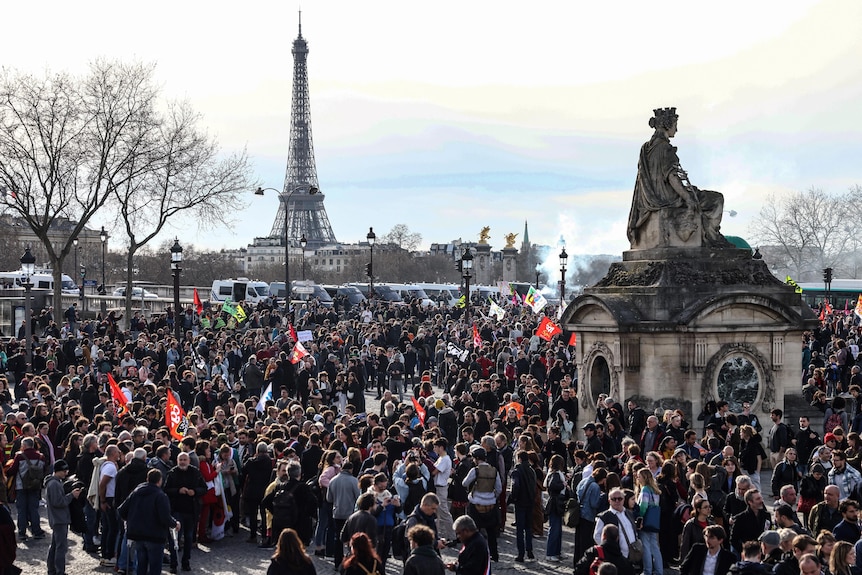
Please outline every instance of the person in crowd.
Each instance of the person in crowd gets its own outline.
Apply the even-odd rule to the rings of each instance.
[[[69,464],[61,458],[53,464],[53,474],[45,480],[45,497],[49,526],[52,531],[51,543],[48,550],[47,559],[48,575],[66,575],[66,555],[68,551],[68,533],[71,522],[70,505],[81,493],[82,487],[75,487],[67,495],[63,484],[69,472]]]
[[[340,573],[343,575],[366,575],[377,573],[380,575],[385,575],[382,569],[382,563],[381,559],[377,554],[371,540],[365,532],[357,532],[352,535],[349,541],[350,555],[340,565]]]
[[[316,575],[316,568],[312,559],[306,554],[304,545],[296,530],[289,528],[285,528],[278,537],[276,547],[265,575]]]
[[[454,529],[457,537],[462,546],[459,552],[457,561],[447,563],[445,567],[459,575],[484,575],[491,573],[490,554],[487,542],[480,532],[472,517],[466,515],[458,518],[454,523]]]
[[[118,514],[127,524],[126,533],[129,540],[135,542],[137,571],[141,575],[157,575],[161,573],[163,554],[169,530],[179,529],[181,524],[172,517],[169,499],[162,489],[163,479],[162,473],[156,469],[151,469],[147,472],[145,482],[139,485],[118,507]]]
[[[722,547],[726,537],[726,532],[722,526],[710,525],[703,530],[703,543],[697,543],[692,546],[680,565],[680,575],[719,575],[729,573],[731,568],[737,562],[734,554]]]
[[[620,540],[619,527],[610,524],[605,526],[602,530],[600,543],[589,547],[582,556],[576,558],[574,570],[574,575],[590,575],[591,567],[597,559],[605,564],[610,564],[616,567],[617,573],[621,575],[635,575],[635,570],[631,563],[627,561],[620,551]]]
[[[405,562],[403,571],[403,575],[444,575],[446,567],[435,549],[435,533],[425,525],[416,525],[406,533],[410,544],[410,554]]]

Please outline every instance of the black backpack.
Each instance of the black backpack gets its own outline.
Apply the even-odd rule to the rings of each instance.
[[[292,526],[296,525],[299,515],[298,505],[294,493],[294,489],[288,489],[286,482],[276,487],[273,500],[273,509],[272,513],[274,518],[283,525]]]
[[[394,558],[404,561],[408,557],[410,548],[406,533],[407,533],[407,519],[397,524],[393,529],[391,547]]]

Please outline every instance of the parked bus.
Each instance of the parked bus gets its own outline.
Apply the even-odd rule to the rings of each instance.
[[[862,294],[862,280],[850,279],[834,279],[831,283],[829,294],[829,300],[832,306],[836,311],[840,309],[847,309],[851,311],[855,308],[858,297]],[[797,284],[802,290],[802,298],[810,307],[820,307],[827,296],[824,283],[807,282]]]

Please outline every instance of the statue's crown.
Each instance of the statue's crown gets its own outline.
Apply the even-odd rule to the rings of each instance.
[[[675,107],[667,107],[665,108],[660,108],[654,109],[654,114],[656,119],[661,121],[663,124],[669,120],[674,120],[679,119]]]

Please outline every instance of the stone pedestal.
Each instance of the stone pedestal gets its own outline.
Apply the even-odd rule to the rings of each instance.
[[[503,272],[502,281],[509,282],[513,282],[517,280],[517,260],[518,250],[513,247],[507,247],[502,249]]]
[[[487,286],[491,284],[491,256],[490,258],[491,245],[479,243],[474,247],[475,251],[473,263],[473,273],[475,285],[482,285]]]
[[[581,405],[589,413],[594,413],[598,395],[605,392],[624,405],[627,399],[635,399],[647,410],[681,408],[692,423],[708,400],[729,400],[733,412],[741,411],[741,401],[749,401],[761,421],[769,421],[768,413],[775,407],[784,408],[784,395],[798,393],[801,369],[801,333],[818,325],[816,316],[795,291],[772,275],[763,260],[752,260],[750,250],[671,247],[625,251],[622,262],[614,263],[603,280],[569,303],[562,319],[565,329],[577,332],[576,360],[578,368]]]

